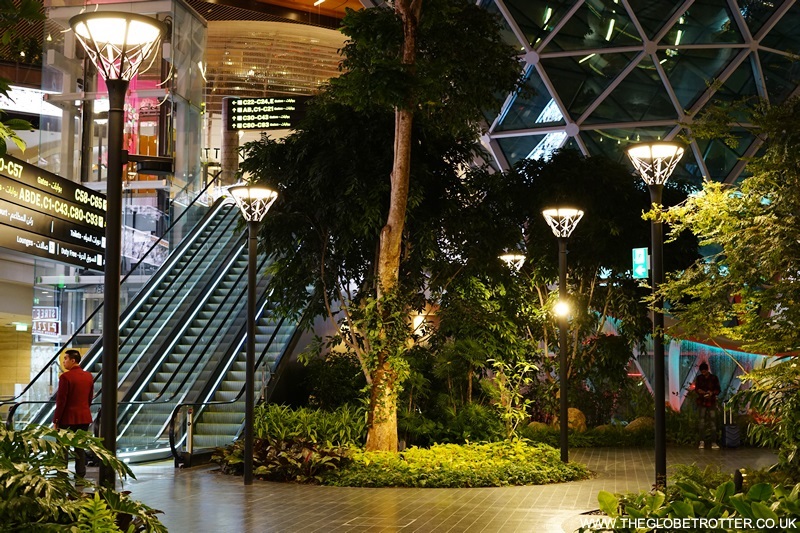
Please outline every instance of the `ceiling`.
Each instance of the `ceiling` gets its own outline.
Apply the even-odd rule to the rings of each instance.
[[[340,18],[344,16],[346,8],[357,10],[363,7],[360,0],[324,0],[319,6],[314,6],[315,0],[258,0],[257,3],[269,4],[307,12],[314,14],[318,14]]]

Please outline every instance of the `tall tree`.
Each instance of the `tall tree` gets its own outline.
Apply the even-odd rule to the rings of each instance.
[[[477,137],[484,109],[498,105],[497,95],[512,89],[519,80],[520,70],[514,49],[502,42],[497,21],[485,11],[465,0],[396,0],[390,6],[348,12],[343,22],[343,32],[350,38],[344,47],[344,75],[332,81],[333,93],[358,108],[369,106],[393,110],[394,116],[393,158],[389,178],[390,186],[388,212],[381,231],[377,262],[376,310],[379,315],[377,345],[370,374],[370,420],[367,448],[371,450],[395,450],[397,446],[397,390],[400,385],[402,362],[392,355],[397,351],[386,327],[400,310],[389,302],[399,302],[396,295],[401,267],[411,180],[414,121],[419,120],[457,138],[464,138],[467,132]]]

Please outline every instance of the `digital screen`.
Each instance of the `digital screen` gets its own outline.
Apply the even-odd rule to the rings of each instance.
[[[226,98],[227,114],[227,127],[228,131],[249,130],[294,129],[299,121],[305,116],[305,109],[310,96],[284,96],[280,97],[250,98]]]
[[[8,155],[0,156],[0,246],[62,262],[99,271],[103,270],[105,249],[106,197],[100,193]]]

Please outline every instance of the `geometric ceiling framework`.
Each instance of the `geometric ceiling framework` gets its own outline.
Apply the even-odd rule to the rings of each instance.
[[[636,141],[673,140],[705,105],[758,96],[775,105],[798,93],[800,79],[800,33],[800,0],[479,0],[479,5],[501,18],[504,39],[519,50],[525,66],[526,91],[508,96],[499,114],[487,117],[491,127],[483,140],[500,168],[508,168],[522,159],[547,157],[554,149],[566,146],[578,149],[585,155],[603,155],[623,162],[625,148]],[[755,155],[761,144],[749,133],[742,129],[738,147],[732,149],[719,140],[693,141],[680,163],[675,175],[697,183],[704,179],[734,183],[745,167],[741,158]]]

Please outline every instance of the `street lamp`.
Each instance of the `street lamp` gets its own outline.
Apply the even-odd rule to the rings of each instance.
[[[256,326],[256,286],[257,236],[260,223],[277,197],[277,192],[265,187],[249,183],[241,183],[229,187],[228,191],[235,201],[248,225],[248,279],[247,320],[245,386],[244,475],[244,485],[251,485],[253,481],[254,405],[255,344]]]
[[[507,252],[499,256],[499,259],[503,261],[511,270],[515,272],[519,272],[523,265],[526,257],[522,254],[517,252]]]
[[[654,414],[655,434],[655,486],[662,488],[666,486],[666,448],[665,393],[664,329],[663,300],[658,294],[658,288],[663,282],[663,230],[661,221],[656,217],[651,220],[652,270],[652,289],[654,297],[653,334],[654,379],[653,383],[655,410]],[[627,153],[633,165],[647,185],[652,206],[661,207],[663,186],[669,178],[685,150],[678,144],[669,142],[655,142],[634,145],[627,149]]]
[[[560,351],[559,364],[560,399],[560,436],[561,458],[562,462],[568,462],[568,409],[567,392],[568,368],[567,357],[567,321],[569,310],[567,302],[566,268],[567,264],[567,240],[585,213],[581,210],[570,208],[543,209],[542,214],[558,239],[559,251],[559,301],[556,307],[559,326],[559,347]]]
[[[129,83],[151,54],[166,31],[166,26],[153,18],[126,12],[98,11],[74,16],[69,22],[75,34],[106,83],[109,93],[107,199],[105,238],[104,297],[102,353],[101,412],[101,431],[104,445],[110,453],[116,454],[117,426],[117,396],[119,337],[119,324],[123,165],[127,163],[127,151],[123,151],[124,121],[124,103]],[[115,473],[111,468],[100,465],[100,483],[113,488],[116,482]],[[142,70],[149,68],[153,60]]]

